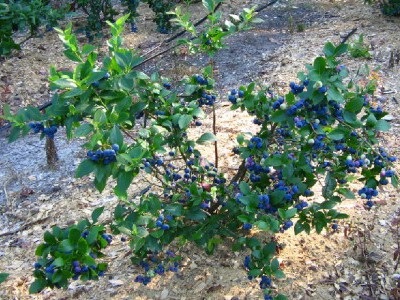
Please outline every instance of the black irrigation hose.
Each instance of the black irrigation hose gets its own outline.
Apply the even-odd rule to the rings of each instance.
[[[354,28],[347,34],[346,35],[342,40],[340,44],[342,44],[346,43],[346,42],[357,30],[356,26],[355,28]]]

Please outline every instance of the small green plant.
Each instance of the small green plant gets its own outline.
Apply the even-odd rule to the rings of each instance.
[[[72,226],[62,229],[56,226],[53,227],[51,232],[47,231],[44,235],[44,242],[36,248],[36,254],[39,258],[34,265],[34,274],[35,280],[30,287],[30,293],[38,293],[46,287],[66,288],[71,278],[75,280],[80,279],[84,281],[89,280],[97,280],[99,276],[103,276],[107,268],[107,263],[99,263],[95,260],[104,256],[101,251],[109,245],[112,240],[112,235],[106,234],[104,225],[96,225],[99,217],[103,211],[104,207],[98,207],[92,214],[92,223],[88,220],[83,220]]]
[[[349,46],[349,53],[351,57],[356,58],[371,58],[371,54],[370,54],[368,45],[364,42],[364,39],[363,34],[360,34],[356,40],[352,43]]]

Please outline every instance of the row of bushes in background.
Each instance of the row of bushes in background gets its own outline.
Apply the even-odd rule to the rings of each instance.
[[[0,0],[0,56],[9,55],[13,49],[20,49],[20,44],[14,40],[13,35],[16,31],[29,30],[31,35],[36,34],[40,26],[44,25],[48,30],[57,25],[57,21],[64,18],[66,14],[72,11],[79,10],[83,11],[87,16],[87,21],[85,29],[88,38],[92,39],[94,35],[101,33],[102,28],[107,20],[112,21],[116,15],[120,13],[115,5],[109,0],[77,0],[59,1],[55,2],[48,0]],[[157,25],[158,31],[162,33],[168,33],[172,31],[172,27],[170,22],[171,16],[167,12],[173,9],[177,2],[164,0],[120,0],[120,3],[124,9],[124,13],[130,13],[129,21],[131,24],[131,30],[135,32],[137,31],[135,20],[139,15],[137,11],[140,2],[146,3],[154,12],[154,21]],[[192,1],[184,1],[188,3]]]
[[[100,33],[106,20],[113,21],[113,19],[119,12],[114,4],[109,0],[74,0],[58,1],[54,3],[49,0],[0,0],[0,57],[10,54],[13,49],[20,49],[20,44],[16,43],[12,36],[14,32],[28,29],[33,36],[37,31],[40,25],[46,25],[47,30],[56,25],[58,20],[62,19],[68,11],[80,9],[87,15],[86,35],[90,41],[95,35]],[[129,21],[133,32],[137,32],[137,26],[134,20],[139,16],[137,10],[141,2],[146,3],[154,12],[154,21],[157,25],[158,31],[162,33],[168,33],[172,31],[171,16],[168,12],[172,10],[179,1],[155,0],[120,0],[120,4],[124,7],[124,13],[130,13]],[[383,13],[387,15],[395,16],[400,14],[400,0],[365,0],[365,3],[379,3]],[[186,4],[199,1],[193,0],[184,0]]]

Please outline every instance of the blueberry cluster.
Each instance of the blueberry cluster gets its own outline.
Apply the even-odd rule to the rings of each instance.
[[[318,88],[318,92],[322,94],[326,93],[328,89],[327,86],[322,86]]]
[[[382,114],[383,112],[383,110],[381,106],[376,106],[378,107],[370,107],[370,112],[374,113],[375,114]]]
[[[248,148],[251,149],[261,149],[263,145],[263,141],[260,137],[254,136],[250,139],[250,140],[248,144]]]
[[[296,95],[301,93],[302,92],[303,92],[305,86],[303,85],[299,85],[293,82],[290,82],[289,87],[291,88],[291,92]]]
[[[81,265],[79,261],[73,261],[72,264],[72,270],[73,274],[74,274],[72,278],[75,280],[76,280],[80,277],[79,276],[89,271],[89,267],[85,265]]]
[[[42,131],[43,131],[44,127],[43,123],[39,122],[30,122],[29,125],[30,129],[36,134]]]
[[[286,220],[283,224],[281,228],[281,231],[283,231],[287,230],[291,227],[293,226],[293,222],[290,220]]]
[[[246,270],[250,270],[251,266],[251,258],[248,254],[246,257],[245,255],[243,266],[244,264],[244,266]]]
[[[135,33],[138,32],[138,28],[135,22],[131,22],[130,26],[131,32]]]
[[[267,276],[263,275],[261,278],[260,284],[260,288],[262,289],[266,289],[270,287],[271,287],[272,282],[270,278]]]
[[[176,256],[174,252],[168,250],[163,253],[157,254],[152,254],[148,256],[148,261],[141,261],[139,264],[143,269],[145,273],[144,275],[138,275],[134,280],[134,282],[142,283],[144,286],[151,282],[152,278],[156,275],[164,275],[166,271],[174,272],[175,273],[179,271],[179,263],[175,259]]]
[[[298,110],[302,109],[305,105],[305,103],[306,103],[304,99],[299,99],[301,100],[296,101],[293,105],[288,108],[286,112],[287,112],[288,115],[294,115],[296,114]]]
[[[393,170],[387,170],[383,169],[380,174],[380,178],[379,183],[382,185],[386,185],[389,183],[389,179],[388,181],[387,177],[393,177],[395,175],[395,171]]]
[[[364,186],[365,187],[361,188],[358,192],[358,194],[362,199],[366,199],[367,200],[365,204],[366,204],[367,208],[371,208],[374,204],[373,200],[372,202],[372,197],[376,197],[378,194],[378,193],[377,189],[372,188]]]
[[[348,155],[346,158],[345,162],[346,170],[349,173],[355,173],[357,172],[357,168],[360,168],[368,166],[370,164],[370,160],[366,158],[366,156],[365,155],[361,155],[360,158],[356,159],[353,158],[352,155]],[[348,147],[347,150],[349,150]]]
[[[169,221],[172,221],[173,219],[174,218],[170,215],[167,215],[165,218],[164,215],[160,215],[157,219],[156,222],[156,226],[162,229],[163,230],[169,230],[170,228],[170,226],[165,222]]]
[[[237,103],[237,99],[239,98],[243,98],[244,96],[244,91],[240,90],[239,91],[234,89],[232,91],[231,89],[230,95],[229,93],[228,99],[232,104],[236,104]]]
[[[89,150],[87,153],[87,157],[92,161],[97,162],[101,162],[105,165],[107,165],[111,163],[116,161],[116,154],[119,150],[119,146],[117,144],[113,144],[111,148],[102,150],[101,149],[95,150],[97,151]]]
[[[205,93],[203,93],[201,98],[198,99],[198,103],[200,107],[204,106],[205,105],[211,106],[215,103],[216,99],[216,96],[211,94]]]
[[[199,75],[195,75],[194,77],[196,81],[199,85],[208,85],[208,80],[203,77],[204,76]]]
[[[164,165],[164,161],[162,157],[156,156],[152,158],[144,158],[143,161],[143,168],[149,168],[153,167],[162,166]]]
[[[37,133],[41,132],[49,138],[52,139],[54,139],[55,134],[57,131],[57,127],[56,125],[52,125],[49,127],[44,127],[43,123],[39,122],[31,122],[30,121],[29,126],[33,132],[33,133],[37,134]]]
[[[298,128],[301,128],[307,125],[307,121],[303,118],[299,117],[296,116],[294,119],[295,126]]]
[[[245,229],[246,231],[252,229],[252,224],[248,223],[244,223],[242,227],[244,231]]]
[[[112,236],[108,234],[105,234],[105,233],[100,236],[104,239],[105,239],[108,244],[110,244],[112,241]]]
[[[303,210],[304,208],[308,207],[308,203],[305,201],[301,201],[294,206],[294,207],[299,211]]]
[[[49,126],[51,127],[45,127],[43,130],[43,134],[45,134],[48,138],[53,139],[54,139],[55,134],[57,131],[57,126],[53,125]]]
[[[338,223],[336,222],[335,222],[331,225],[331,229],[334,231],[338,231],[339,227]]]
[[[164,83],[163,84],[164,88],[168,90],[170,90],[172,86],[170,83],[166,82]]]
[[[279,109],[284,102],[284,98],[282,97],[278,97],[278,98],[274,103],[273,101],[272,108],[276,110]]]
[[[141,284],[146,285],[151,282],[151,277],[147,276],[139,275],[134,279],[134,282],[143,283]]]

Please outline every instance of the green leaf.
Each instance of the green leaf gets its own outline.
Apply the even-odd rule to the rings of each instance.
[[[243,223],[247,223],[250,222],[250,217],[246,215],[240,215],[236,218]]]
[[[272,260],[270,265],[271,269],[272,272],[276,272],[279,268],[279,263],[278,258],[277,260],[276,258]]]
[[[336,47],[334,55],[337,57],[347,52],[348,50],[348,44],[342,43],[340,44]]]
[[[279,294],[272,299],[277,300],[288,300],[288,299],[285,295]]]
[[[192,121],[193,120],[193,116],[191,115],[182,115],[179,117],[178,124],[180,129],[186,129]]]
[[[80,238],[78,242],[77,249],[79,254],[82,255],[86,254],[87,253],[89,248],[88,243],[84,238]]]
[[[86,124],[81,124],[75,131],[75,136],[78,137],[85,137],[89,135],[89,134],[93,132],[93,125],[88,123],[84,123]]]
[[[80,178],[87,175],[91,173],[95,170],[96,164],[92,161],[88,159],[86,159],[80,163],[76,171],[75,177]]]
[[[122,68],[126,70],[130,70],[144,60],[141,57],[135,56],[132,52],[125,50],[124,51],[118,52],[115,53],[115,58],[118,65]]]
[[[91,216],[93,223],[97,223],[98,220],[100,216],[103,212],[104,210],[104,206],[96,208],[92,213]]]
[[[127,194],[127,190],[129,187],[132,181],[135,176],[134,172],[130,172],[120,171],[120,173],[118,176],[117,180],[117,184],[115,188],[114,187],[114,191],[117,197],[121,199],[126,199],[128,195]]]
[[[303,224],[299,221],[297,221],[294,227],[294,231],[296,235],[304,231],[305,230]]]
[[[122,77],[118,80],[118,87],[123,90],[127,91],[131,91],[134,88],[135,84],[134,80],[131,73]]]
[[[95,82],[100,80],[104,77],[107,72],[105,71],[94,71],[90,73],[89,76],[84,79],[88,85],[89,85]]]
[[[65,263],[64,262],[63,258],[59,257],[55,259],[52,263],[52,265],[54,265],[56,267],[60,267],[64,266]]]
[[[79,238],[81,238],[81,231],[79,229],[73,228],[69,231],[68,240],[70,241],[71,245],[76,245],[78,242]]]
[[[254,225],[261,230],[265,231],[269,231],[270,230],[270,226],[267,222],[263,221],[257,221]]]
[[[240,191],[241,191],[243,195],[247,195],[251,194],[251,189],[248,183],[247,183],[243,181],[242,182],[241,181],[239,185]]]
[[[82,62],[82,60],[80,56],[76,53],[70,49],[68,49],[63,52],[66,57],[73,61],[78,62]]]
[[[6,281],[6,280],[9,276],[9,274],[7,273],[0,273],[0,284],[5,281]]]
[[[214,134],[210,133],[205,133],[198,139],[197,139],[196,143],[199,144],[205,144],[205,143],[217,141],[216,136]]]
[[[20,137],[21,133],[21,128],[19,127],[12,127],[11,131],[8,137],[8,142],[10,143],[15,141]]]
[[[339,193],[345,197],[345,198],[350,199],[354,199],[356,198],[353,192],[352,193],[349,189],[345,188],[340,188],[336,190],[339,192],[337,193]]]
[[[314,61],[314,63],[313,65],[315,70],[318,74],[322,74],[325,71],[326,67],[326,62],[325,58],[321,57],[317,57]]]
[[[325,179],[325,184],[322,190],[322,194],[325,199],[329,199],[332,196],[337,184],[336,181],[336,180],[333,175],[332,172],[328,172]]]
[[[378,120],[375,126],[375,129],[379,131],[388,132],[391,127],[391,125],[385,120],[381,119],[379,120]]]
[[[357,121],[357,115],[354,113],[350,112],[346,110],[345,110],[343,114],[344,119],[347,123],[351,124],[355,124]]]
[[[289,219],[295,216],[297,212],[297,209],[295,208],[290,208],[292,209],[288,209],[285,213],[286,220],[287,219]]]
[[[118,144],[120,147],[123,143],[123,136],[121,131],[118,126],[119,125],[114,125],[110,133],[110,142],[113,144]]]
[[[67,253],[74,250],[74,248],[71,244],[69,240],[64,240],[59,244],[58,249],[58,251],[62,252]]]
[[[323,51],[326,57],[327,56],[333,56],[335,52],[336,48],[335,47],[331,42],[327,42],[324,47],[323,50]]]
[[[44,235],[44,241],[49,244],[52,245],[58,244],[57,243],[57,241],[53,234],[52,234],[48,231],[46,231]]]
[[[287,115],[285,110],[279,110],[275,112],[271,115],[271,121],[278,123],[282,122],[288,119]]]
[[[342,140],[344,138],[344,134],[342,130],[338,129],[334,129],[334,130],[328,133],[327,136],[330,139],[336,141]]]
[[[97,239],[99,232],[103,230],[103,227],[101,226],[93,226],[89,231],[89,233],[86,239],[87,243],[90,245],[94,243]]]
[[[362,98],[363,97],[355,97],[353,98],[347,102],[345,106],[345,110],[356,114],[360,112],[363,107],[364,101]]]
[[[366,125],[370,127],[375,127],[378,121],[377,120],[374,114],[372,113],[370,114],[369,115],[366,121]]]
[[[215,5],[214,0],[202,0],[203,7],[204,6],[207,10],[208,12],[212,13],[214,11]]]
[[[398,177],[399,176],[395,175],[391,177],[391,183],[393,186],[393,187],[397,188],[399,185],[398,181]]]
[[[161,230],[157,230],[150,233],[150,235],[158,239],[164,234],[164,230],[160,229]]]
[[[105,113],[102,109],[97,109],[94,115],[94,121],[97,123],[105,123],[107,121],[107,117]]]
[[[33,294],[41,292],[46,286],[46,280],[41,278],[37,278],[30,286],[29,291],[30,294]]]
[[[52,83],[58,88],[61,89],[76,88],[77,86],[77,85],[73,79],[67,78],[61,78]]]
[[[85,44],[82,48],[82,54],[87,55],[97,49],[96,48],[95,46],[89,44]]]
[[[336,88],[332,86],[332,87],[329,88],[327,94],[327,98],[328,100],[332,100],[337,102],[342,103],[344,100],[342,93]]]

